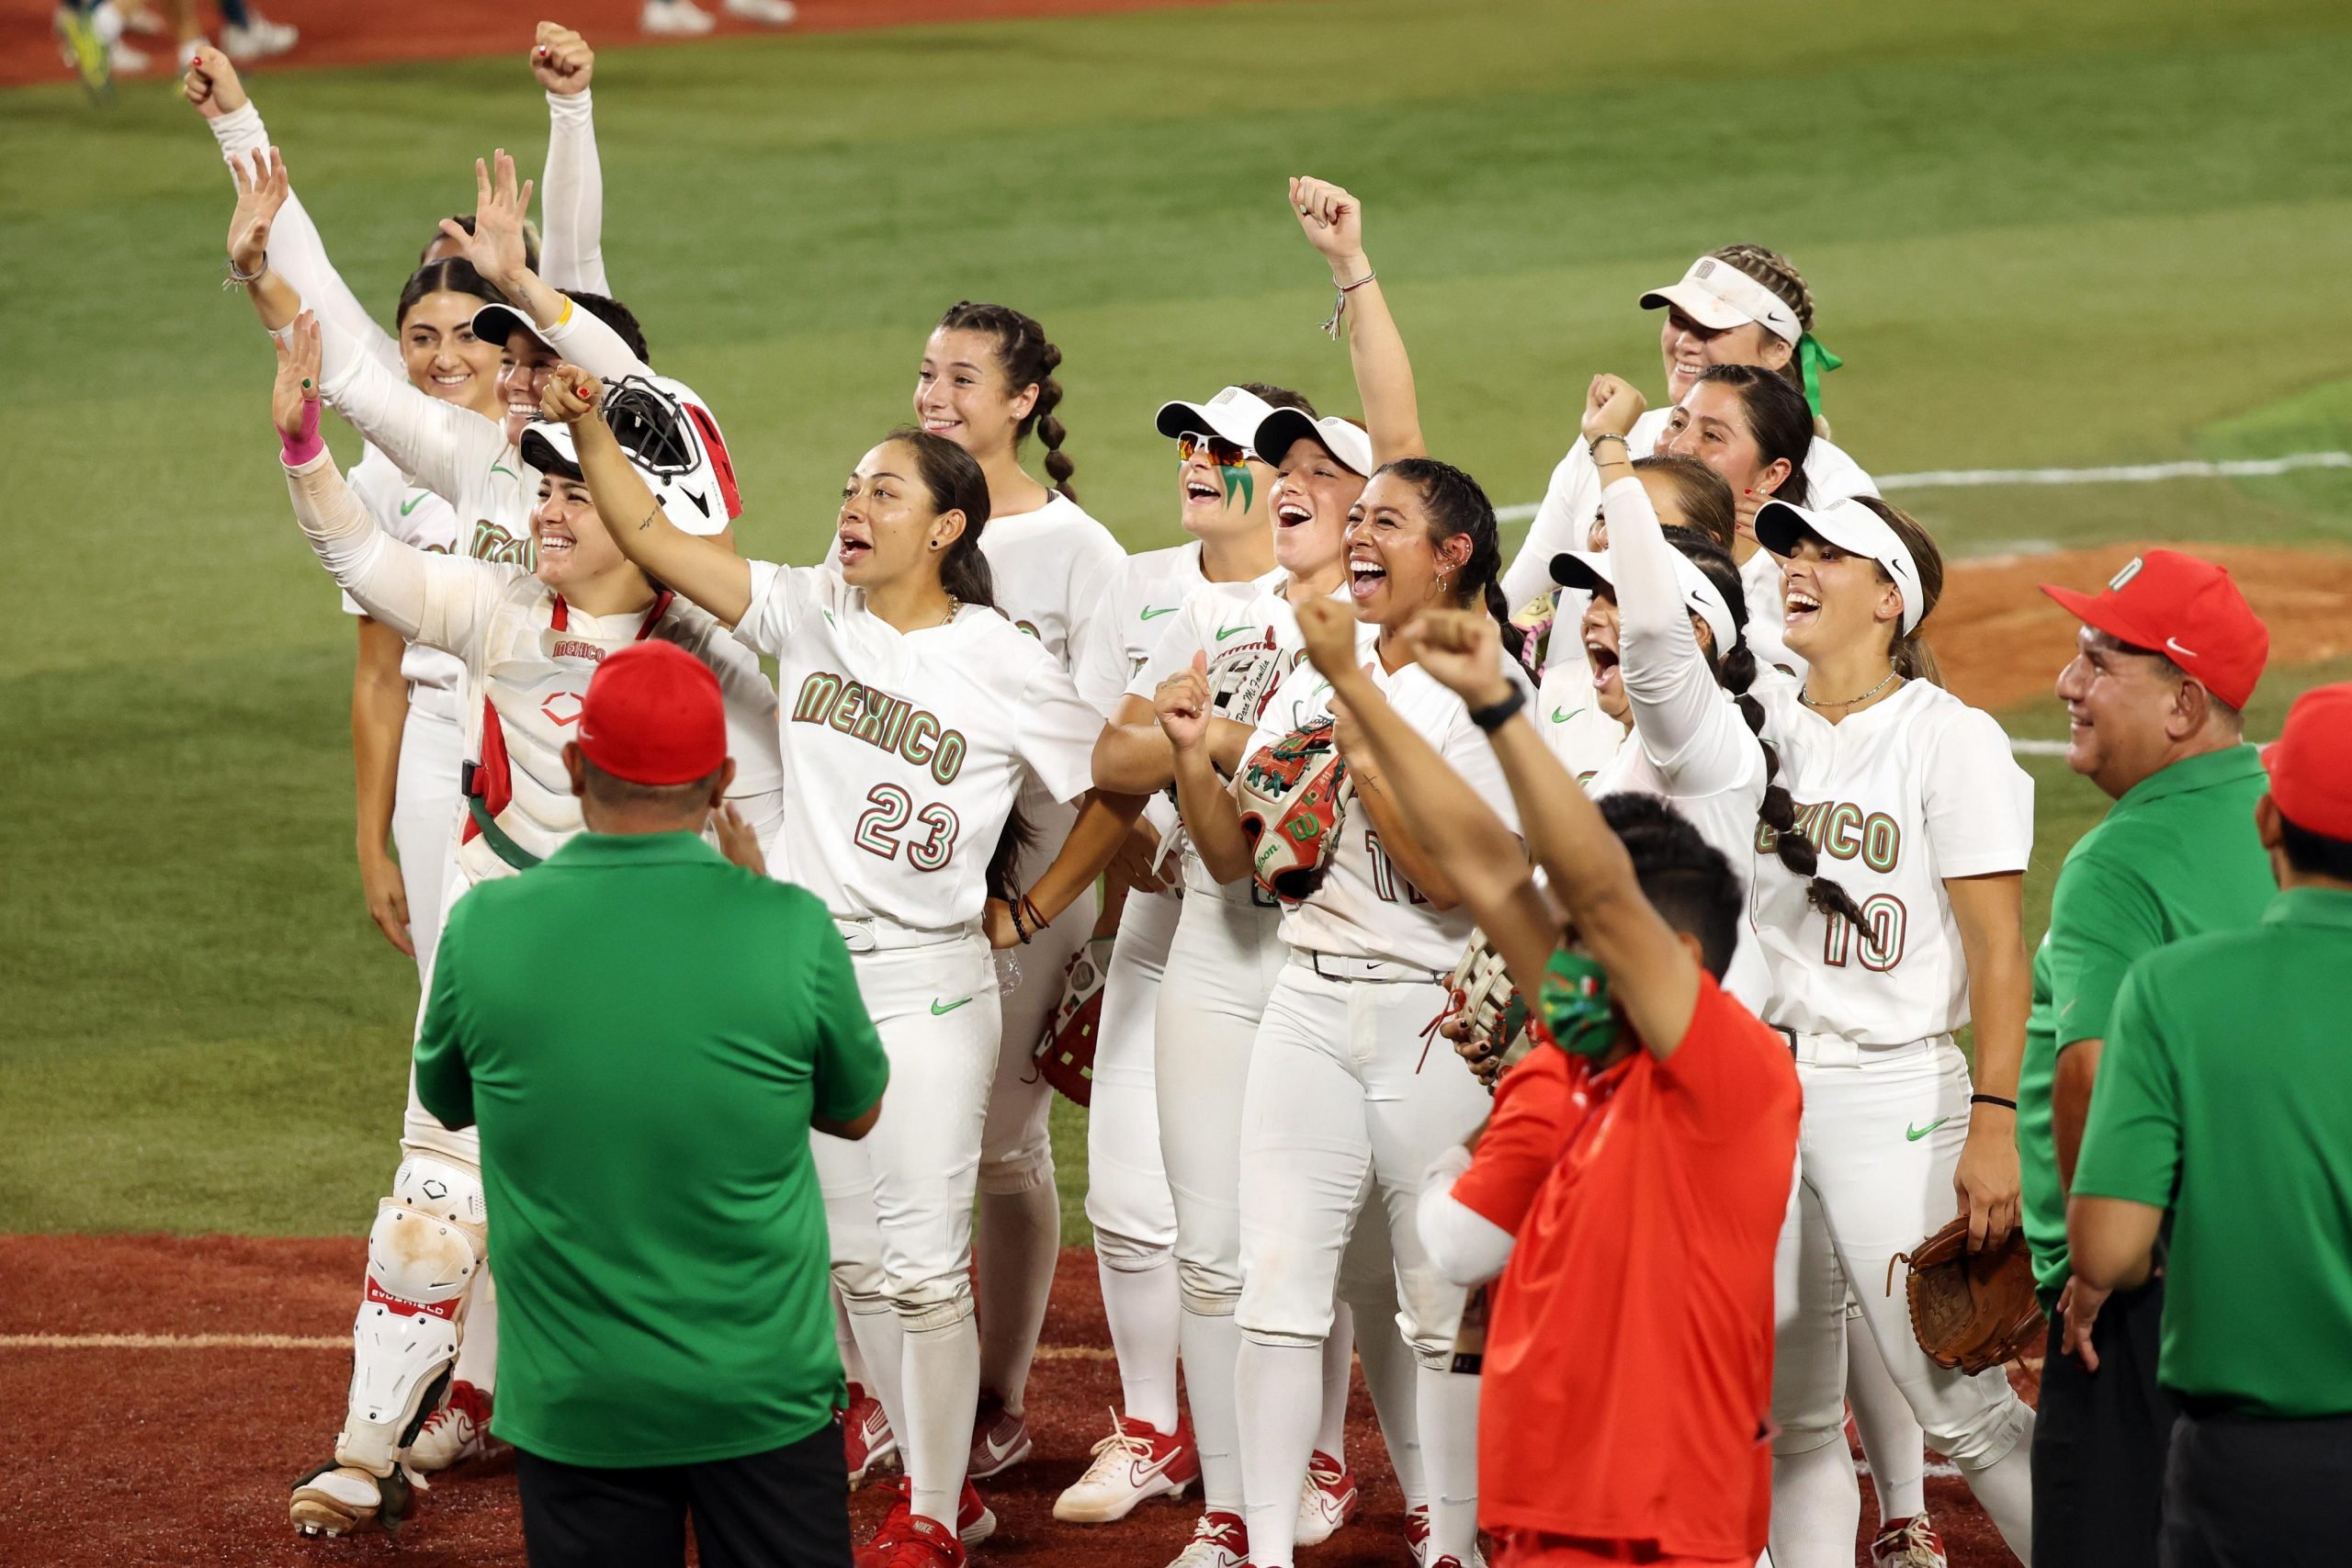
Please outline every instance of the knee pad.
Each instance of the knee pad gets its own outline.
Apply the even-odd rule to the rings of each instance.
[[[354,1364],[345,1427],[337,1447],[337,1460],[388,1476],[399,1450],[413,1439],[435,1390],[456,1360],[466,1294],[485,1258],[486,1206],[480,1173],[459,1162],[421,1152],[404,1160],[370,1230],[364,1300],[354,1325]]]
[[[1053,1184],[1055,1168],[1049,1138],[1041,1137],[1002,1153],[984,1149],[978,1170],[977,1188],[982,1195],[1005,1196],[1021,1194]]]
[[[1144,1272],[1170,1261],[1170,1248],[1165,1245],[1122,1235],[1097,1225],[1094,1237],[1094,1248],[1101,1265],[1116,1272],[1128,1273]]]

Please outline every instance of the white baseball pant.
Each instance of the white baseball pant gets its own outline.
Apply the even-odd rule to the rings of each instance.
[[[861,1142],[811,1135],[832,1248],[832,1268],[865,1369],[900,1442],[915,1512],[952,1527],[965,1473],[978,1387],[978,1348],[970,1283],[971,1219],[988,1089],[997,1061],[1001,1019],[996,975],[989,947],[979,935],[859,950],[863,935],[850,934],[860,990],[891,1066],[881,1118]],[[876,924],[874,939],[906,943],[912,935]]]
[[[427,973],[439,935],[450,841],[461,808],[459,782],[464,755],[464,730],[456,718],[454,695],[435,688],[413,687],[399,753],[391,828],[410,915],[410,929],[421,979]]]
[[[2030,1562],[2029,1452],[2033,1418],[1998,1368],[1973,1376],[1936,1366],[1916,1341],[1905,1297],[1888,1289],[1889,1261],[1948,1221],[1957,1210],[1952,1179],[1968,1130],[1971,1087],[1966,1063],[1948,1035],[1894,1047],[1858,1047],[1832,1037],[1800,1035],[1797,1062],[1804,1094],[1798,1200],[1776,1255],[1775,1496],[1771,1552],[1780,1568],[1850,1563],[1859,1490],[1844,1445],[1848,1280],[1885,1369],[1918,1418],[1928,1444],[1957,1464],[2014,1552]]]

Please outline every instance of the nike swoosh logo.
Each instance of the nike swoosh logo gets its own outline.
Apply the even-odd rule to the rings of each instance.
[[[2179,644],[2176,638],[2167,636],[2165,646],[2168,650],[2181,656],[2192,659],[2199,657],[2194,650],[2189,649]]]
[[[821,612],[830,627],[837,625],[832,612],[828,609]]]
[[[1563,714],[1555,705],[1552,712],[1551,720],[1555,724],[1566,722],[1584,711],[1583,707]]]
[[[1914,1128],[1906,1125],[1906,1141],[1916,1142],[1928,1135],[1947,1122],[1951,1118],[1947,1116],[1931,1122],[1923,1128]]]
[[[399,509],[400,515],[406,517],[432,492],[426,491],[420,491],[402,503]]]
[[[1162,608],[1147,608],[1140,613],[1140,619],[1146,621],[1174,612],[1177,607],[1172,606]]]
[[[1216,639],[1221,641],[1232,636],[1254,629],[1251,626],[1246,624],[1241,626],[1218,629]]]
[[[943,1006],[935,998],[931,1004],[931,1011],[933,1016],[940,1016],[951,1012],[967,1004],[974,998],[967,998]]]
[[[498,464],[493,464],[490,471],[494,474],[504,474],[510,478],[519,479],[518,475]]]

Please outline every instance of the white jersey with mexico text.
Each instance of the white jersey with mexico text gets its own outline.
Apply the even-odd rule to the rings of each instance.
[[[1588,529],[1600,504],[1601,486],[1587,444],[1578,438],[1556,466],[1523,544],[1502,580],[1507,600],[1513,604],[1524,604],[1550,586],[1550,562],[1556,553],[1586,548]],[[1804,466],[1809,505],[1822,506],[1836,499],[1877,494],[1874,480],[1846,452],[1818,435],[1811,442]],[[1635,423],[1626,440],[1634,458],[1652,456],[1671,412],[1671,405],[1649,410]]]
[[[1800,703],[1793,682],[1759,682],[1758,689],[1802,827],[1820,850],[1819,872],[1841,884],[1868,918],[1866,931],[1825,916],[1807,903],[1804,886],[1771,855],[1770,830],[1758,829],[1750,910],[1770,969],[1771,1000],[1762,1016],[1774,1026],[1871,1044],[1900,1044],[1949,1033],[1970,1021],[1966,961],[1944,881],[1952,878],[2022,872],[2030,859],[2033,830],[2033,781],[2014,761],[2006,734],[1993,718],[1930,682],[1913,680],[1889,698],[1833,726]]]
[[[752,562],[752,601],[735,635],[748,647],[777,660],[786,790],[793,819],[770,853],[773,874],[811,888],[838,919],[879,919],[906,929],[945,933],[966,931],[979,919],[987,894],[985,872],[1024,779],[1033,777],[1052,801],[1071,803],[1091,788],[1092,748],[1102,728],[1102,716],[1080,699],[1062,665],[996,610],[966,604],[947,625],[903,634],[866,610],[864,591],[846,585],[834,567],[791,568]]]
[[[1381,849],[1365,805],[1351,800],[1339,825],[1339,840],[1318,888],[1302,903],[1283,908],[1279,934],[1293,949],[1361,959],[1385,960],[1442,976],[1457,963],[1476,924],[1466,908],[1438,912]],[[1471,793],[1487,804],[1516,832],[1516,807],[1487,738],[1471,721],[1461,697],[1414,663],[1389,673],[1374,651],[1366,655],[1365,669],[1400,717],[1436,749]],[[1271,697],[1244,754],[1250,754],[1329,715],[1332,687],[1310,664],[1301,662]],[[1505,673],[1524,689],[1525,674],[1506,656]]]
[[[1071,672],[1081,695],[1109,715],[1115,711],[1135,676],[1193,595],[1208,584],[1201,570],[1202,546],[1193,540],[1181,546],[1141,552],[1126,558],[1105,580],[1083,646],[1077,650]]]
[[[709,615],[666,592],[650,609],[595,617],[575,610],[520,565],[430,554],[384,534],[334,471],[324,452],[288,476],[297,515],[323,563],[368,614],[408,639],[458,656],[465,665],[458,700],[468,757],[479,765],[481,805],[499,831],[530,855],[543,858],[582,829],[580,809],[560,755],[578,720],[588,681],[605,654],[648,636],[673,641],[711,667],[721,683],[738,774],[731,792],[762,824],[774,820],[783,772],[775,742],[776,697],[754,660]],[[469,809],[461,808],[456,864],[469,883],[510,874]]]
[[[1273,679],[1256,712],[1225,716],[1255,728],[1281,683],[1305,658],[1295,607],[1283,592],[1290,574],[1279,569],[1250,582],[1204,584],[1187,598],[1179,615],[1168,622],[1154,649],[1132,678],[1126,694],[1150,701],[1165,679],[1192,665],[1196,653],[1207,655],[1213,681],[1221,660],[1261,660],[1273,666]],[[1237,903],[1272,908],[1275,902],[1250,876],[1217,884],[1188,844],[1182,866],[1186,889]],[[1358,658],[1369,659],[1378,628],[1358,624]],[[1331,596],[1345,601],[1347,592],[1342,584]]]

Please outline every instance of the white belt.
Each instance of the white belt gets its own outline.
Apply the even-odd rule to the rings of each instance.
[[[408,701],[410,712],[453,724],[458,722],[458,700],[456,693],[446,688],[412,682],[409,686]]]
[[[891,921],[872,917],[854,918],[832,916],[831,920],[852,954],[964,943],[978,934],[978,926],[944,931],[928,931],[905,927]]]
[[[1445,980],[1443,974],[1394,961],[1351,957],[1295,948],[1290,960],[1325,979],[1382,983],[1435,984]]]
[[[1950,1033],[1890,1044],[1855,1041],[1840,1035],[1799,1032],[1777,1026],[1771,1027],[1789,1043],[1794,1059],[1800,1064],[1826,1068],[1853,1068],[1913,1056],[1932,1055],[1953,1043]]]

